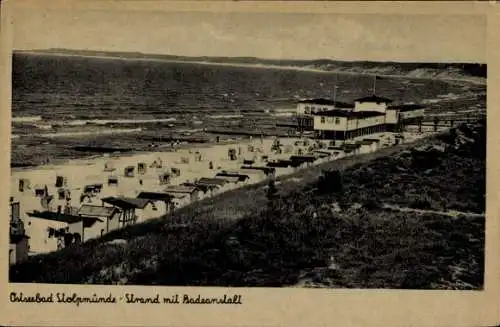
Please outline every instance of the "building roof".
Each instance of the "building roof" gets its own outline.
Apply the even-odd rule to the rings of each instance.
[[[380,97],[375,95],[370,95],[372,96],[367,96],[360,98],[354,100],[357,102],[367,102],[384,103],[391,103],[394,101],[392,100],[384,97]]]
[[[196,186],[176,185],[171,185],[169,186],[168,186],[164,189],[166,193],[177,193],[190,194],[196,191],[197,189],[197,187]]]
[[[237,177],[241,179],[242,178],[249,178],[248,174],[231,171],[229,171],[223,170],[216,174],[216,177],[222,177],[226,176],[231,177]]]
[[[84,216],[95,217],[104,217],[108,218],[112,216],[117,210],[116,208],[112,207],[108,207],[83,204],[78,211],[78,215]]]
[[[64,222],[69,224],[74,223],[81,221],[102,221],[102,220],[96,217],[88,217],[72,215],[60,213],[49,211],[38,212],[37,210],[33,212],[27,213],[30,217],[49,220],[53,221]]]
[[[198,184],[214,185],[221,186],[227,183],[227,180],[220,178],[207,178],[203,177],[198,180],[197,183]]]
[[[138,194],[137,198],[141,199],[158,200],[169,201],[172,197],[170,194],[161,192],[142,192]]]
[[[318,98],[314,99],[307,99],[299,101],[297,102],[300,103],[310,104],[325,105],[333,105],[338,108],[353,108],[354,106],[355,105],[349,103],[337,101],[332,100],[324,98]]]
[[[312,114],[315,116],[337,117],[356,118],[365,118],[379,116],[384,116],[385,114],[380,112],[372,111],[355,111],[334,110],[331,110],[327,111],[319,112]]]
[[[137,198],[117,197],[107,197],[100,200],[104,202],[105,203],[107,203],[123,209],[142,209],[151,201],[148,199]]]
[[[236,182],[240,181],[240,177],[236,176],[222,175],[217,174],[216,177],[217,178],[223,179],[227,181],[228,182],[236,183]]]
[[[424,109],[425,107],[425,106],[417,104],[400,104],[402,105],[397,105],[389,106],[388,109],[397,110],[402,111],[402,112],[415,110]]]
[[[313,156],[307,155],[291,155],[289,159],[293,161],[306,162],[313,162],[317,159]]]
[[[267,174],[268,173],[273,173],[277,170],[276,169],[272,167],[260,166],[247,166],[243,165],[245,166],[241,166],[241,170],[242,169],[248,170],[246,169],[255,170],[259,170],[263,171]]]

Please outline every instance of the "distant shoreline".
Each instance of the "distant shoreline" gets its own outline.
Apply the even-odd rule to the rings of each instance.
[[[346,71],[341,69],[327,70],[305,67],[279,65],[259,64],[233,63],[216,62],[193,60],[181,60],[152,58],[124,57],[109,55],[104,56],[79,54],[64,53],[37,51],[32,51],[24,50],[17,53],[21,54],[42,55],[46,56],[63,57],[97,58],[107,60],[141,61],[187,64],[193,64],[217,66],[268,69],[291,70],[307,72],[320,73],[340,74],[347,75],[354,75],[377,76],[389,78],[402,78],[420,80],[426,80],[433,79],[441,81],[467,83],[478,85],[486,85],[486,79],[479,77],[465,77],[447,78],[432,76],[423,77],[421,76],[416,77],[403,74],[386,74],[378,72],[366,72]]]

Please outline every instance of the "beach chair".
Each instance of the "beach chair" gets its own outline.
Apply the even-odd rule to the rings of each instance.
[[[177,177],[181,175],[180,169],[176,168],[171,168],[171,173],[172,177]]]
[[[137,168],[137,170],[138,174],[143,175],[146,173],[147,167],[146,169],[146,164],[144,163],[138,163]]]
[[[112,163],[106,163],[104,168],[104,172],[111,172],[116,170],[117,169],[113,167]]]
[[[228,156],[230,161],[233,161],[237,159],[236,152],[237,151],[233,148],[230,148],[228,151]]]
[[[19,180],[19,192],[24,192],[24,190],[26,190],[30,189],[30,183],[29,179],[25,179],[23,178]]]
[[[170,183],[170,179],[171,175],[168,173],[164,173],[159,176],[159,181],[160,185],[170,184],[168,183]]]
[[[134,177],[134,171],[135,167],[133,166],[129,166],[124,169],[124,176],[127,177]]]
[[[108,185],[111,186],[117,186],[118,184],[118,178],[115,176],[112,176],[108,177]]]
[[[56,188],[65,187],[67,185],[67,181],[65,177],[63,176],[56,176],[56,181],[55,186]]]

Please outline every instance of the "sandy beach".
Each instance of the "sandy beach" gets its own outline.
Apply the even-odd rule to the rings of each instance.
[[[41,166],[34,168],[12,168],[10,191],[15,201],[20,201],[20,217],[27,217],[26,213],[36,210],[43,211],[47,209],[42,206],[40,197],[35,196],[35,190],[47,188],[48,194],[55,196],[49,206],[50,211],[56,211],[59,206],[63,208],[67,205],[66,199],[58,197],[59,188],[55,186],[58,175],[66,179],[66,188],[70,193],[70,206],[76,210],[84,204],[101,206],[105,204],[100,200],[105,197],[119,197],[136,198],[140,192],[163,192],[168,185],[160,183],[160,176],[166,173],[171,173],[173,168],[179,171],[179,176],[172,175],[169,185],[180,185],[184,183],[194,183],[201,178],[214,178],[217,173],[224,171],[239,171],[245,160],[254,161],[254,166],[266,166],[268,162],[289,159],[292,155],[307,154],[314,140],[295,138],[279,138],[282,150],[279,154],[271,149],[276,138],[254,138],[203,146],[192,146],[178,149],[172,152],[156,152],[114,155],[107,155],[86,159],[70,160],[63,163]],[[27,234],[31,237],[32,253],[40,253],[52,251],[41,241],[45,238],[37,236],[46,232],[44,225],[37,224],[40,219],[36,219],[36,224],[26,223]],[[243,182],[230,183],[222,188],[219,193],[245,185],[259,182],[266,179],[266,175],[253,170],[248,171],[249,179]],[[370,138],[380,138],[380,148],[392,145],[394,141],[394,134],[390,133],[370,134]],[[81,199],[86,185],[102,184],[102,188],[98,196]],[[411,142],[430,133],[406,132],[404,142]],[[276,177],[292,173],[298,169],[290,167],[283,168],[279,167],[276,171]],[[341,158],[348,154],[340,152],[335,157],[318,158],[314,164]],[[125,167],[134,167],[134,177],[124,177]],[[227,152],[233,148],[237,155],[235,160],[230,160]],[[145,163],[146,171],[142,174],[138,173],[139,163]],[[21,192],[18,186],[22,178],[25,182],[25,189]],[[107,183],[110,177],[118,179],[117,185]],[[177,203],[176,208],[189,204],[190,200]],[[152,219],[161,216],[161,212],[145,219]],[[325,144],[325,148],[332,144],[328,141],[319,141]],[[155,167],[154,162],[161,163],[161,167]],[[201,198],[213,195],[205,194]],[[361,137],[352,141],[364,139]]]

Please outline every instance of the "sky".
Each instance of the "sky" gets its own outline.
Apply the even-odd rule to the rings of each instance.
[[[248,56],[281,59],[318,59],[396,61],[444,62],[485,62],[486,30],[486,17],[477,15],[417,15],[335,14],[259,13],[168,12],[83,10],[43,10],[39,8],[24,8],[13,11],[13,33],[15,50],[55,48],[84,49],[151,53],[192,56]]]

